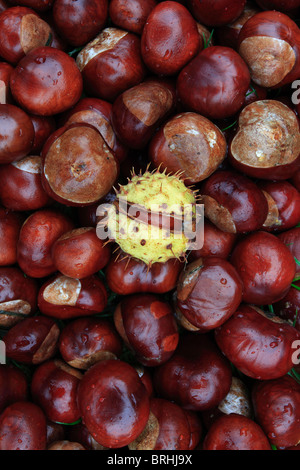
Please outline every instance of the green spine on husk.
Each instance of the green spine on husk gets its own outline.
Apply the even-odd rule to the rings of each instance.
[[[182,224],[183,212],[191,221],[195,214],[196,196],[194,191],[185,185],[179,174],[168,175],[158,170],[151,172],[147,170],[144,174],[137,175],[133,173],[131,178],[126,185],[120,186],[116,194],[114,209],[109,211],[107,221],[107,227],[110,233],[114,233],[113,239],[125,255],[144,261],[148,265],[158,262],[165,262],[171,258],[183,259],[189,247],[190,240]],[[128,205],[140,208],[147,216],[152,210],[156,214],[162,214],[163,220],[168,221],[167,225],[149,222],[148,217],[146,223],[139,218],[128,216]],[[174,230],[168,225],[170,218],[180,220],[181,230]]]

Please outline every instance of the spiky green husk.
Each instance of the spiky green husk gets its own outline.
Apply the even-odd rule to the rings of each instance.
[[[108,218],[108,229],[111,230],[115,229],[114,241],[118,244],[122,251],[129,256],[143,261],[148,265],[158,262],[165,262],[171,258],[175,258],[179,259],[184,257],[189,245],[189,240],[183,231],[180,233],[174,233],[164,227],[160,227],[156,225],[144,223],[130,218],[121,210],[116,213],[112,211]],[[127,185],[121,186],[116,196],[118,207],[122,206],[122,201],[126,200],[132,204],[137,204],[149,212],[155,206],[155,210],[163,214],[169,214],[171,210],[175,215],[182,216],[182,208],[187,207],[191,207],[193,213],[196,202],[196,197],[194,191],[186,186],[178,175],[167,175],[158,171],[152,172],[147,171],[142,175],[133,175]]]

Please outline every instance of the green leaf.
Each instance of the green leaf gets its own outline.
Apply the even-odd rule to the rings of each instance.
[[[271,313],[274,314],[274,310],[273,305],[268,305],[268,308]]]
[[[125,346],[124,346],[121,354],[120,359],[121,360],[129,364],[133,365],[137,363],[136,357],[134,353]]]
[[[80,419],[74,422],[70,423],[58,422],[56,420],[57,425],[58,424],[69,426],[73,426],[81,423],[82,421],[81,417]]]
[[[258,95],[256,90],[252,85],[251,88],[252,91],[249,92],[245,95],[246,97],[254,93],[258,98]]]
[[[83,47],[80,47],[76,48],[69,52],[68,53],[69,56],[72,57],[81,51]]]
[[[300,287],[295,284],[292,283],[291,286],[295,288],[295,289],[300,291]]]
[[[103,270],[99,270],[101,271],[98,271],[98,275],[103,283],[104,283],[106,289],[108,293],[108,297],[107,304],[103,311],[95,315],[96,317],[101,318],[108,317],[112,317],[117,306],[122,296],[121,296],[110,290],[107,283],[105,274]]]
[[[32,377],[33,371],[31,367],[26,365],[22,363],[20,363],[12,359],[8,358],[7,359],[7,364],[11,364],[20,369],[24,374],[29,382],[30,382]]]
[[[212,38],[214,31],[214,30],[213,28],[208,39],[206,41],[206,38],[204,34],[205,33],[202,33],[203,37],[204,47],[204,49],[208,48],[211,44]]]
[[[296,372],[296,371],[293,367],[288,373],[288,375],[292,377],[296,382],[300,384],[300,374]]]
[[[51,46],[52,40],[53,40],[53,36],[51,32],[50,31],[48,39],[45,45],[46,46]]]
[[[300,309],[296,308],[296,312],[295,317],[293,323],[293,327],[297,326],[296,325],[297,320],[298,316],[299,310]]]
[[[225,128],[222,129],[222,132],[224,132],[224,131],[229,129],[233,127],[237,122],[237,120],[235,121],[231,124]]]

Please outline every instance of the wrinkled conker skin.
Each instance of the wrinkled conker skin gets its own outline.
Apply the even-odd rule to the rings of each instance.
[[[51,135],[44,146],[42,152],[43,163],[42,168],[42,183],[44,188],[48,195],[60,203],[70,206],[81,206],[93,204],[98,201],[110,191],[117,178],[119,169],[117,161],[100,133],[96,128],[86,123],[75,123],[60,128]]]
[[[26,275],[36,278],[42,278],[57,272],[51,256],[51,250],[54,242],[64,233],[74,228],[73,222],[65,215],[56,210],[50,209],[41,209],[32,213],[25,221],[21,229],[17,247],[17,260],[20,267]]]
[[[28,386],[26,377],[24,373],[21,369],[14,366],[10,366],[6,364],[0,364],[0,413],[2,413],[7,406],[15,402],[22,401],[26,401],[28,397]]]
[[[248,65],[252,80],[259,85],[268,88],[277,88],[289,83],[298,78],[300,70],[300,32],[299,28],[295,22],[285,14],[277,11],[258,12],[248,20],[241,29],[238,39],[238,52]]]
[[[230,260],[240,276],[243,283],[243,302],[259,305],[264,305],[271,304],[281,299],[286,294],[295,275],[296,269],[296,264],[292,255],[283,242],[274,235],[263,231],[258,231],[247,235],[237,243],[232,253]]]
[[[261,189],[257,186],[255,182],[245,176],[233,171],[216,171],[203,184],[200,191],[202,200],[204,204],[204,213],[206,217],[220,229],[226,232],[237,233],[244,233],[261,229],[268,215],[268,206],[266,198]]]
[[[80,280],[58,274],[45,282],[41,287],[38,294],[38,305],[41,312],[45,315],[62,319],[69,319],[84,316],[88,316],[93,314],[102,312],[106,305],[108,295],[105,287],[102,281],[95,275],[90,276]]]
[[[148,394],[137,373],[133,367],[127,363],[119,360],[107,360],[99,362],[91,367],[84,375],[79,385],[77,399],[81,416],[84,423],[95,440],[105,447],[112,448],[119,448],[129,444],[143,431],[149,418],[150,406]]]
[[[83,86],[82,76],[73,58],[63,51],[53,47],[46,46],[35,48],[19,61],[11,75],[10,83],[12,95],[18,104],[29,113],[45,116],[51,116],[65,111],[76,104],[81,97]]]
[[[114,25],[122,29],[141,35],[145,24],[148,17],[150,13],[157,4],[157,0],[111,0],[109,4],[109,15]]]
[[[128,152],[127,148],[118,140],[112,125],[112,104],[107,101],[102,100],[98,98],[90,98],[86,97],[79,100],[79,102],[70,110],[66,112],[62,124],[67,126],[74,123],[86,123],[95,127],[100,133],[108,147],[113,153],[118,162],[122,162],[126,159]]]
[[[176,306],[184,317],[201,332],[206,332],[215,328],[225,322],[236,310],[241,303],[243,288],[242,282],[235,268],[226,260],[214,257],[210,257],[197,260],[189,263],[181,273],[177,284],[176,299]]]
[[[0,149],[0,164],[4,164],[19,160],[28,154],[32,148],[34,137],[34,128],[31,120],[28,114],[19,107],[12,104],[0,104],[0,127],[1,129],[0,134],[1,138]]]
[[[55,321],[51,318],[46,317],[42,315],[38,315],[32,317],[26,318],[11,327],[4,337],[3,339],[6,349],[6,353],[7,357],[21,363],[34,365],[39,364],[53,357],[57,351],[58,341],[60,331]]]
[[[127,90],[120,95],[113,104],[112,113],[112,121],[114,129],[119,139],[128,147],[134,149],[141,149],[145,147],[159,126],[175,108],[176,99],[175,88],[172,84],[166,81],[155,79],[149,79]]]
[[[0,14],[0,54],[2,58],[13,65],[15,65],[29,52],[36,47],[45,46],[51,36],[51,27],[33,10],[29,8],[21,6],[15,6],[5,10],[5,11]]]
[[[150,71],[158,75],[176,75],[203,47],[203,40],[198,32],[197,25],[195,20],[187,8],[183,5],[174,1],[167,0],[156,5],[150,13],[144,26],[141,38],[141,51],[143,60]]]
[[[31,390],[32,400],[41,407],[49,420],[56,422],[70,424],[80,419],[81,415],[78,408],[77,401],[77,391],[82,375],[78,370],[67,365],[63,361],[55,359],[56,360],[50,360],[39,365],[35,370],[32,377],[31,386]]]
[[[0,166],[0,198],[4,206],[15,211],[34,211],[50,205],[53,201],[43,188],[41,178],[42,158],[38,155],[32,155],[21,158],[21,160]]]
[[[272,180],[282,180],[290,178],[299,167],[300,163],[299,145],[300,141],[299,123],[295,114],[289,107],[277,100],[260,100],[246,106],[240,114],[238,122],[238,128],[229,145],[229,150],[228,155],[230,164],[241,172],[251,177]]]
[[[300,227],[295,227],[283,232],[278,234],[277,236],[286,246],[297,261],[296,264],[296,277],[299,277],[300,273],[300,265],[297,263],[300,259]]]
[[[219,166],[223,161],[226,155],[226,151],[227,147],[225,137],[217,126],[207,119],[197,113],[191,112],[185,112],[171,117],[155,134],[151,140],[149,148],[149,157],[155,167],[159,167],[173,173],[181,172],[186,184],[193,184],[201,181],[209,177]]]
[[[299,313],[300,309],[300,280],[292,282],[293,284],[285,296],[280,301],[273,304],[274,313],[281,318],[288,321],[300,332],[300,317]]]
[[[84,318],[79,318],[68,323],[61,332],[59,340],[59,350],[62,357],[70,366],[80,369],[87,369],[100,360],[111,359],[115,359],[121,355],[122,349],[122,341],[111,323],[105,320],[89,317]]]
[[[108,0],[80,0],[75,2],[71,0],[56,0],[54,3],[52,12],[53,20],[58,32],[67,42],[69,44],[75,47],[83,46],[97,35],[103,28],[107,20],[108,10]]]
[[[28,315],[35,313],[37,305],[38,286],[35,280],[27,276],[16,266],[0,267],[0,309],[2,312],[0,315],[0,325],[3,327],[10,327],[20,321]],[[6,314],[3,312],[5,311],[9,312]]]
[[[299,420],[300,418],[300,386],[291,376],[285,376],[274,380],[255,383],[252,392],[252,399],[254,407],[256,419],[266,434],[273,445],[280,449],[297,445],[300,440]]]
[[[52,247],[52,258],[57,270],[66,276],[81,279],[89,276],[104,268],[109,260],[111,252],[110,246],[98,237],[94,227],[81,227],[65,233],[59,238],[56,241]]]
[[[39,406],[28,401],[19,401],[8,406],[0,416],[0,450],[46,450],[46,419],[45,415]]]
[[[238,414],[233,413],[221,416],[213,423],[204,439],[203,446],[203,450],[271,450],[271,446],[266,435],[260,426],[254,420]]]
[[[283,376],[293,367],[293,342],[299,340],[299,332],[292,326],[278,317],[269,317],[261,310],[253,306],[247,305],[242,305],[233,315],[230,319],[214,331],[217,344],[225,356],[244,374],[255,379],[262,380],[269,380]]]
[[[12,211],[7,209],[3,207],[0,207],[0,266],[7,266],[14,265],[17,261],[17,244],[21,227],[23,221],[21,215],[17,212]]]
[[[188,0],[187,4],[189,8],[196,20],[203,24],[207,26],[219,26],[230,23],[238,18],[242,13],[247,0]]]
[[[179,274],[183,267],[183,263],[175,259],[171,259],[164,263],[154,263],[149,267],[143,262],[133,258],[129,260],[122,258],[118,260],[116,256],[112,256],[105,269],[106,279],[109,288],[118,295],[125,295],[134,294],[139,292],[144,293],[148,293],[161,294],[169,292],[175,288]]]
[[[158,395],[163,398],[173,401],[187,410],[197,411],[201,411],[212,408],[218,405],[227,394],[230,389],[232,377],[232,373],[228,360],[221,353],[209,336],[205,334],[191,333],[186,333],[180,337],[179,344],[173,356],[164,364],[156,368],[154,372],[154,387]]]
[[[239,111],[244,102],[244,98],[250,83],[250,74],[247,65],[238,53],[230,48],[222,46],[212,46],[203,50],[182,69],[177,79],[177,86],[178,96],[182,104],[187,110],[196,112],[210,119],[224,119],[232,116]]]
[[[300,194],[296,188],[292,184],[287,181],[268,181],[266,182],[261,182],[260,187],[263,191],[267,192],[274,202],[278,218],[264,225],[264,230],[269,230],[274,232],[279,231],[284,231],[295,227],[300,221]]]
[[[127,89],[142,82],[146,75],[146,68],[142,60],[141,51],[140,38],[134,34],[117,28],[109,27],[101,31],[99,35],[84,47],[77,56],[76,61],[83,78],[84,88],[88,95],[112,102],[115,100],[118,95]]]
[[[138,362],[145,366],[153,367],[165,363],[172,355],[178,346],[179,335],[173,311],[170,304],[162,300],[159,296],[152,294],[136,294],[122,299],[115,311],[114,318],[116,328],[123,339],[134,352],[137,358]]]
[[[229,259],[228,258],[236,242],[237,238],[237,234],[232,233],[221,230],[207,219],[205,217],[204,222],[204,242],[202,248],[191,251],[190,256],[191,261],[201,258],[212,257],[216,257],[225,259]]]

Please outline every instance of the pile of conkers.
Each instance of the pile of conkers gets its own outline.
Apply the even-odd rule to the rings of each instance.
[[[243,450],[300,449],[300,137],[299,126],[300,100],[300,0],[55,0],[0,0],[0,324],[2,360],[0,367],[0,450]],[[112,244],[97,237],[97,205],[114,201],[116,187],[127,182],[132,170],[143,172],[146,168],[180,174],[187,186],[193,186],[204,206],[204,244],[185,258],[149,265],[135,258],[122,258]]]

